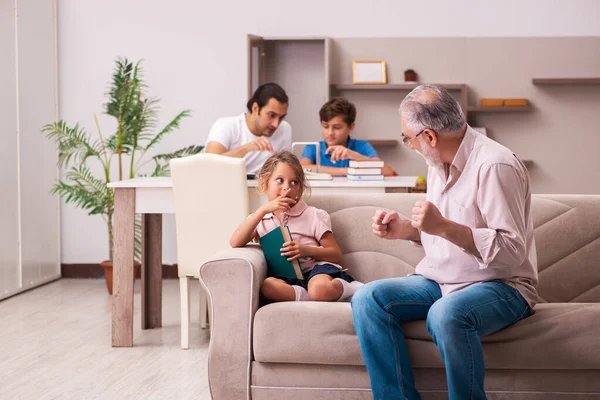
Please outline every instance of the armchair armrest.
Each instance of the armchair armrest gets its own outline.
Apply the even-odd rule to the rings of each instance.
[[[200,282],[208,292],[211,318],[210,330],[211,336],[208,355],[208,372],[210,390],[213,400],[221,400],[249,398],[250,382],[250,364],[253,358],[252,343],[253,319],[259,305],[259,296],[260,286],[267,275],[267,265],[260,246],[251,245],[243,248],[227,249],[201,265],[199,273]]]

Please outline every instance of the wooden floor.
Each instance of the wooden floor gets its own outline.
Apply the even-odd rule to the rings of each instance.
[[[183,399],[210,400],[207,378],[207,351],[209,340],[208,331],[200,330],[198,319],[198,281],[193,281],[191,338],[189,350],[180,350],[179,280],[163,280],[163,328],[142,331],[140,317],[141,300],[138,280],[134,296],[134,348],[111,348],[111,298],[102,279],[63,279],[0,302],[0,399]]]

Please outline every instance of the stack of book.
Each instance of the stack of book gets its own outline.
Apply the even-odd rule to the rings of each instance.
[[[373,180],[383,180],[382,169],[385,166],[383,161],[372,160],[374,161],[350,161],[348,170],[347,175],[348,180],[358,181]]]

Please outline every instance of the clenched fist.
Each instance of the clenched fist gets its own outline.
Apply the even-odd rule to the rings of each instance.
[[[372,218],[373,222],[372,227],[373,234],[381,238],[388,239],[398,239],[402,238],[402,226],[399,214],[396,212],[388,212],[384,210],[377,210],[374,217]]]
[[[413,227],[423,232],[433,235],[440,235],[440,231],[443,229],[444,223],[448,220],[442,216],[442,215],[438,208],[433,203],[426,201],[417,201],[412,210],[412,214],[411,223]]]

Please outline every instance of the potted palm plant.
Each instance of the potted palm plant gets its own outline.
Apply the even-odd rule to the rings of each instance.
[[[107,94],[108,100],[104,107],[104,113],[117,119],[117,127],[115,132],[108,136],[102,133],[96,114],[94,116],[98,137],[94,140],[90,133],[78,124],[69,127],[63,120],[43,126],[42,132],[58,146],[58,164],[65,172],[64,177],[53,186],[52,193],[58,195],[68,203],[73,203],[79,208],[87,210],[89,215],[101,215],[107,224],[108,231],[109,255],[108,260],[101,263],[104,269],[108,292],[112,294],[112,259],[114,192],[107,186],[112,180],[111,172],[114,162],[118,167],[118,180],[134,178],[142,173],[153,176],[169,175],[169,159],[200,153],[203,146],[192,145],[172,153],[148,156],[149,151],[155,148],[165,136],[179,129],[181,121],[191,115],[191,110],[183,110],[160,130],[155,129],[157,120],[159,99],[146,97],[147,86],[144,82],[141,61],[133,63],[124,58],[117,58],[112,78]],[[136,260],[141,258],[141,219],[136,217],[135,254]],[[90,166],[91,160],[101,165],[101,175],[96,177]]]

